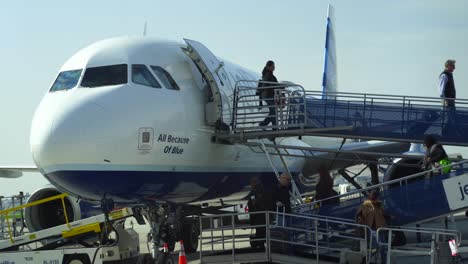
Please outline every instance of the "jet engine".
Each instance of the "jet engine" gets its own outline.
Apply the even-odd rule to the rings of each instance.
[[[421,144],[411,144],[409,151],[401,154],[410,156],[414,156],[414,158],[411,157],[395,159],[391,165],[387,168],[385,172],[383,181],[385,182],[397,179],[421,172],[423,171],[421,162],[424,156],[425,152]]]
[[[65,210],[67,213],[68,221],[71,222],[92,216],[100,213],[99,208],[88,203],[79,200],[71,196],[64,197],[65,209],[64,208],[61,199],[54,200],[37,205],[25,208],[25,222],[30,232],[38,231],[60,225],[66,223],[65,218]],[[46,187],[41,188],[33,193],[28,200],[28,203],[37,201],[63,193],[57,189],[57,188],[51,185],[44,186]]]

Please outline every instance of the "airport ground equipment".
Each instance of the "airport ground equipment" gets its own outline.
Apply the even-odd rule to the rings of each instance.
[[[265,224],[254,225],[236,224],[235,220],[239,214],[229,214],[200,217],[200,263],[260,263],[264,262],[281,263],[336,263],[347,256],[353,256],[366,261],[363,263],[370,263],[372,256],[371,246],[372,242],[371,230],[366,226],[356,224],[350,221],[331,217],[297,215],[274,212],[250,212],[250,217],[256,215],[265,219]],[[252,230],[257,227],[266,228],[266,235],[263,239],[251,235]],[[265,243],[265,249],[250,249],[250,244],[255,242]]]
[[[26,233],[19,236],[14,236],[10,223],[10,219],[6,218],[6,222],[8,235],[8,239],[0,240],[0,263],[45,263],[49,264],[90,263],[95,259],[94,263],[105,263],[111,261],[126,259],[137,259],[139,256],[139,238],[137,233],[132,229],[125,229],[124,224],[125,219],[133,215],[132,209],[128,208],[124,208],[112,211],[108,214],[103,214],[79,220],[70,223],[64,200],[67,194],[58,195],[0,211],[0,215],[7,215],[12,212],[57,200],[61,200],[63,207],[63,215],[65,224],[34,232]],[[109,234],[113,231],[115,232],[115,239],[109,238]],[[24,251],[26,245],[29,250]]]
[[[233,142],[245,142],[250,139],[310,135],[330,137],[365,139],[418,143],[422,142],[425,134],[432,134],[439,135],[441,144],[450,145],[468,146],[468,139],[462,132],[468,128],[468,99],[456,99],[456,112],[443,106],[439,97],[426,97],[391,95],[336,92],[328,92],[324,99],[322,91],[308,91],[298,84],[288,83],[261,83],[270,87],[264,88],[257,88],[259,81],[238,81],[234,92],[231,131],[218,131],[217,138]],[[260,106],[260,101],[269,101],[274,102],[276,125],[260,127],[259,123],[268,115],[269,110],[266,105]],[[260,100],[255,91],[264,89],[275,89],[275,97]],[[454,119],[455,123],[451,124]]]
[[[236,83],[233,101],[232,121],[230,131],[217,131],[218,139],[248,146],[252,151],[263,152],[270,161],[270,155],[277,155],[283,160],[285,156],[314,158],[314,152],[335,152],[338,159],[344,158],[358,160],[364,163],[379,163],[390,158],[416,159],[408,155],[355,151],[321,149],[316,147],[289,146],[276,144],[274,138],[312,135],[317,136],[349,138],[369,140],[374,139],[390,141],[418,143],[422,142],[426,134],[438,135],[440,143],[447,145],[468,146],[468,138],[459,132],[468,129],[468,100],[460,99],[456,101],[457,109],[455,114],[442,105],[440,98],[388,95],[349,93],[327,93],[326,97],[322,96],[322,92],[307,91],[302,86],[292,83],[269,83],[245,80]],[[449,204],[457,197],[449,198],[448,194],[458,193],[462,196],[468,196],[468,186],[466,195],[463,188],[468,182],[465,168],[467,163],[463,161],[452,165],[454,172],[428,178],[427,174],[440,174],[441,172],[425,172],[377,185],[375,188],[379,188],[387,210],[396,217],[393,224],[399,225],[418,222],[445,215],[468,208],[468,204],[458,205]],[[315,204],[297,206],[298,212],[333,216],[352,220],[357,207],[363,202],[362,189],[344,195],[349,197],[361,191],[360,198],[350,199],[337,205],[321,206],[319,210],[315,209]],[[260,126],[259,124],[269,113],[268,105],[261,106],[260,101],[272,101],[269,106],[274,107],[276,125]],[[264,89],[274,89],[274,97],[260,99],[257,94]],[[297,200],[296,188],[297,183],[293,182],[292,194],[293,200]],[[283,172],[288,172],[288,168],[283,161]],[[454,177],[463,183],[451,182]],[[270,139],[273,143],[265,144],[265,139]],[[272,168],[278,176],[277,169],[272,164]],[[295,182],[298,175],[292,175]],[[456,124],[451,123],[455,117]],[[451,184],[450,188],[444,183]]]
[[[396,226],[428,221],[428,220],[438,218],[468,209],[468,187],[464,188],[468,183],[468,161],[466,160],[451,164],[452,172],[445,174],[441,174],[441,168],[418,173],[365,188],[340,195],[298,206],[294,208],[298,214],[317,214],[342,218],[353,220],[358,207],[368,198],[361,193],[366,193],[372,190],[378,190],[379,194],[379,199],[383,202],[384,208],[386,213],[395,217],[389,219],[389,223]],[[336,204],[327,204],[327,200],[339,198],[340,202]]]
[[[461,233],[455,230],[430,228],[394,227],[387,227],[372,231],[369,227],[357,224],[350,220],[316,215],[306,216],[302,215],[282,213],[278,212],[250,212],[250,217],[263,215],[266,223],[255,225],[237,224],[235,220],[239,214],[228,214],[212,216],[204,216],[200,218],[200,263],[292,263],[296,264],[317,263],[383,263],[384,258],[389,263],[433,263],[444,264],[455,263],[449,248],[447,240],[453,240],[455,244],[459,246],[462,240]],[[402,232],[407,236],[421,236],[425,239],[423,243],[403,245],[394,245],[395,232]],[[254,237],[255,229],[260,227],[266,230],[264,238]],[[252,244],[261,242],[265,247],[252,248]]]

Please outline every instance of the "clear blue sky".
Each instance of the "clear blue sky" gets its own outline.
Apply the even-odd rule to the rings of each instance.
[[[105,38],[123,35],[142,35],[144,22],[148,21],[148,35],[157,37],[182,41],[184,37],[201,41],[217,55],[252,69],[260,71],[266,59],[276,60],[278,79],[296,81],[311,90],[320,89],[322,69],[326,11],[328,3],[332,3],[336,10],[336,33],[338,58],[339,86],[341,91],[437,96],[437,78],[446,59],[453,58],[458,61],[455,77],[459,97],[468,98],[468,77],[465,73],[468,68],[468,15],[468,1],[459,0],[443,1],[421,0],[367,1],[341,1],[281,0],[257,1],[253,0],[147,1],[18,1],[4,1],[0,10],[0,70],[1,92],[0,115],[2,127],[0,138],[0,164],[17,165],[32,164],[29,148],[29,128],[33,113],[41,98],[49,88],[62,64],[78,50],[91,43]],[[20,190],[30,191],[46,182],[39,175],[29,175],[20,181],[0,179],[0,193],[15,193]]]

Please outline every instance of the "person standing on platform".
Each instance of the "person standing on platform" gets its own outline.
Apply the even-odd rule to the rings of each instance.
[[[321,205],[334,204],[339,203],[339,198],[334,196],[339,196],[338,195],[338,194],[333,188],[333,183],[334,185],[333,179],[330,174],[328,169],[324,166],[320,166],[318,170],[319,174],[319,181],[316,186],[316,190],[315,199],[317,201],[321,200],[326,199],[326,200],[321,203]],[[336,197],[332,199],[327,199],[330,198],[331,197]]]
[[[291,176],[287,173],[283,173],[280,177],[277,191],[274,195],[274,199],[276,202],[276,204],[279,208],[279,212],[283,212],[284,209],[284,213],[289,214],[291,213],[291,203],[290,190]]]
[[[275,63],[269,59],[266,64],[262,72],[262,81],[270,83],[263,83],[261,86],[260,98],[266,102],[268,106],[269,110],[269,115],[258,125],[262,126],[266,126],[271,123],[273,126],[277,126],[276,117],[275,105],[274,94],[274,88],[268,88],[271,86],[275,86],[271,83],[278,83],[277,79],[273,73],[275,69]]]
[[[444,71],[440,74],[439,79],[439,92],[442,99],[442,103],[445,111],[445,121],[442,128],[442,137],[455,137],[460,135],[458,132],[456,125],[456,108],[455,106],[456,92],[453,74],[455,67],[456,60],[447,60],[445,63],[445,67]]]
[[[251,225],[256,226],[255,229],[256,229],[255,236],[251,236],[251,239],[258,239],[265,238],[266,234],[266,217],[264,213],[254,213],[265,211],[265,194],[264,190],[263,185],[259,179],[255,177],[250,180],[250,184],[251,190],[248,197],[248,202],[247,204],[250,212],[249,219]],[[260,240],[250,241],[252,248],[257,248],[264,249],[264,241]]]
[[[362,205],[359,208],[356,214],[356,223],[359,224],[368,226],[371,230],[373,238],[372,241],[373,243],[372,248],[378,248],[382,262],[385,263],[386,257],[386,252],[384,248],[379,248],[376,239],[376,231],[380,228],[386,226],[386,215],[384,211],[383,204],[378,198],[378,192],[375,190],[371,190],[368,195],[368,199],[364,201]],[[386,243],[385,237],[382,237],[380,242]]]

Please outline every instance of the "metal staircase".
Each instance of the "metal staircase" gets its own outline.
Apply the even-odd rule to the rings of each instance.
[[[322,98],[322,91],[308,91],[298,84],[290,83],[264,83],[267,87],[257,88],[259,81],[237,81],[234,92],[231,131],[219,131],[216,135],[219,139],[242,143],[250,139],[312,135],[330,137],[383,140],[388,141],[417,143],[422,141],[425,134],[434,134],[439,136],[441,144],[464,146],[468,146],[468,138],[461,132],[468,128],[468,99],[456,99],[457,110],[453,112],[441,105],[441,98],[374,94],[348,93],[341,92],[329,93],[326,99]],[[269,115],[269,107],[274,107],[276,124],[265,126],[258,125]],[[274,90],[274,97],[261,99],[257,96],[257,91],[268,89]]]
[[[388,224],[396,226],[400,226],[412,223],[424,222],[433,219],[441,217],[468,209],[468,200],[464,193],[463,187],[459,183],[464,182],[468,180],[468,160],[463,161],[452,164],[452,172],[445,174],[441,174],[441,168],[426,171],[354,191],[341,195],[336,196],[295,207],[296,213],[308,215],[319,215],[337,217],[351,220],[355,220],[355,214],[358,208],[367,198],[362,194],[374,190],[378,190],[379,194],[379,199],[383,202],[384,208],[386,213],[395,217],[388,220]],[[330,204],[326,200],[336,200],[339,199],[340,203]]]

